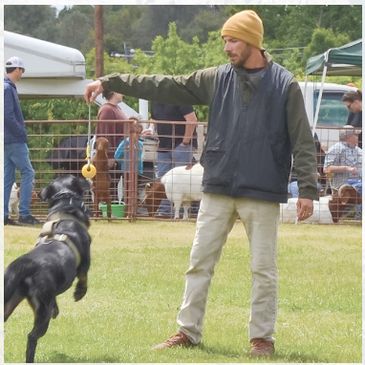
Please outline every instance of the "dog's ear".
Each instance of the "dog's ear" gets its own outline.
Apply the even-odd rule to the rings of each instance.
[[[46,202],[47,201],[53,196],[56,192],[54,188],[53,184],[50,185],[42,189],[38,195],[41,200]]]
[[[356,200],[356,192],[355,188],[350,185],[343,185],[339,188],[338,193],[339,200],[341,204],[341,205],[352,204],[354,204]]]

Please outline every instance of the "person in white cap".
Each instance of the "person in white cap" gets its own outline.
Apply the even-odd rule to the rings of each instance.
[[[349,184],[355,187],[359,194],[361,194],[362,188],[362,149],[358,145],[358,141],[360,130],[350,125],[346,125],[339,133],[339,137],[340,141],[330,147],[325,157],[324,166],[324,172],[331,175],[331,187],[337,189],[344,184]]]
[[[174,104],[197,105],[209,105],[209,116],[207,136],[201,160],[204,170],[202,185],[203,194],[197,219],[197,227],[190,255],[190,265],[186,273],[185,291],[177,320],[178,333],[153,348],[159,350],[181,346],[192,346],[201,343],[209,287],[227,237],[238,217],[244,225],[249,240],[250,262],[252,277],[251,311],[248,329],[251,356],[270,356],[274,354],[274,335],[277,312],[278,277],[277,270],[277,240],[280,209],[279,203],[287,202],[287,187],[293,153],[299,188],[297,208],[298,220],[308,219],[313,213],[313,200],[318,198],[316,182],[317,174],[314,141],[311,133],[299,84],[291,73],[273,61],[263,47],[263,25],[259,16],[252,10],[245,10],[230,17],[223,26],[221,33],[229,63],[196,71],[187,76],[113,74],[102,77],[87,86],[84,95],[85,101],[90,102],[103,90],[110,90],[132,96]]]
[[[23,116],[15,84],[21,79],[25,71],[24,61],[20,58],[15,56],[8,59],[5,64],[6,73],[4,79],[4,225],[11,224],[19,224],[12,220],[9,216],[8,206],[10,197],[11,189],[15,180],[16,168],[20,171],[21,178],[20,185],[19,212],[18,223],[24,225],[30,225],[39,224],[39,221],[31,215],[30,208],[33,186],[33,182],[35,173],[30,160],[29,151],[27,144],[27,133]]]

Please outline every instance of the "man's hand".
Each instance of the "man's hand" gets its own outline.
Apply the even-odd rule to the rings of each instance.
[[[357,175],[357,168],[355,167],[347,166],[346,169],[346,171],[353,175]]]
[[[84,98],[87,103],[89,103],[93,102],[98,95],[103,92],[103,88],[100,80],[95,80],[97,81],[92,82],[86,86],[84,94]]]
[[[313,213],[313,202],[311,199],[299,198],[298,197],[297,204],[297,215],[298,221],[302,221],[309,218]]]

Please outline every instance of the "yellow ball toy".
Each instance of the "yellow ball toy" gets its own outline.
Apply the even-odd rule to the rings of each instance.
[[[96,169],[94,165],[90,163],[86,163],[82,168],[81,172],[84,178],[92,179],[96,174]]]

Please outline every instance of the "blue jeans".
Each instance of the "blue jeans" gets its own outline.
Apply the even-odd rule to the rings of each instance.
[[[348,179],[347,182],[349,184],[353,187],[354,187],[358,194],[361,195],[362,195],[362,179],[358,179],[352,178],[354,179]]]
[[[16,168],[20,171],[21,176],[20,187],[19,216],[26,216],[30,214],[30,207],[32,195],[34,175],[35,175],[29,156],[29,150],[26,143],[13,143],[4,145],[4,217],[7,217],[9,213],[8,208],[11,190],[14,182],[15,182],[15,178]]]
[[[193,155],[192,148],[191,144],[187,145],[179,144],[175,149],[171,151],[157,152],[156,173],[156,178],[160,178],[170,170],[175,167],[180,166],[186,165],[192,162]]]
[[[362,179],[358,179],[354,178],[353,179],[349,179],[348,178],[347,183],[354,187],[357,192],[361,197],[362,195]],[[362,204],[356,204],[355,207],[355,219],[357,219],[361,220],[362,218]]]
[[[290,197],[295,198],[299,197],[299,190],[297,181],[293,181],[288,184],[288,193],[292,196]]]
[[[179,144],[175,149],[171,151],[157,152],[156,175],[157,178],[160,178],[170,170],[175,167],[179,166],[183,166],[191,163],[193,158],[192,144],[187,145]],[[163,199],[161,202],[157,213],[163,215],[172,215],[172,204],[168,199]]]

